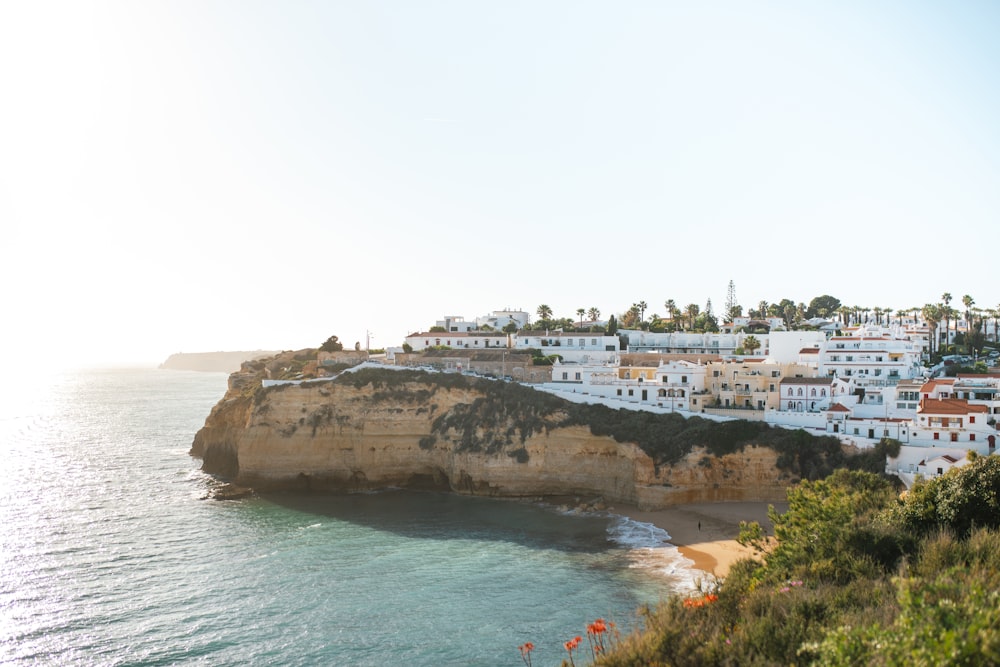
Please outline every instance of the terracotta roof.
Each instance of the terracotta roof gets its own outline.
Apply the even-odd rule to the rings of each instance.
[[[988,413],[989,407],[982,405],[970,405],[966,399],[935,399],[925,398],[920,401],[920,405],[917,411],[920,414],[966,415],[973,413]]]
[[[920,391],[923,392],[932,392],[938,385],[952,387],[956,380],[949,378],[943,378],[930,380],[923,384]]]
[[[850,409],[838,402],[833,404],[828,410],[830,412],[850,412]]]
[[[828,386],[833,384],[833,378],[827,377],[797,377],[795,378],[782,378],[780,384],[826,385]]]
[[[820,350],[817,348],[802,348],[799,353],[802,354],[814,354],[812,353],[818,354]]]

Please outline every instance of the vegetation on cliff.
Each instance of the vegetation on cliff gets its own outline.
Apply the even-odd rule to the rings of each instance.
[[[885,452],[881,450],[856,456],[845,455],[837,438],[813,436],[804,431],[773,428],[764,423],[744,421],[717,422],[697,417],[610,408],[602,405],[572,403],[556,396],[515,383],[499,382],[456,374],[433,374],[417,371],[394,371],[378,369],[365,369],[342,375],[335,381],[358,388],[372,386],[372,401],[391,401],[398,404],[421,403],[436,412],[433,396],[440,389],[474,390],[476,396],[468,403],[460,404],[434,418],[431,436],[421,444],[428,448],[439,442],[448,442],[458,450],[491,453],[506,452],[522,461],[528,459],[522,445],[533,434],[568,426],[587,426],[593,435],[613,437],[618,442],[636,443],[659,467],[677,463],[697,447],[705,447],[710,455],[720,456],[740,451],[747,445],[767,446],[779,453],[778,466],[792,475],[806,479],[821,479],[840,466],[877,471],[884,467]]]
[[[804,481],[789,491],[789,510],[781,516],[772,512],[776,537],[766,542],[755,525],[746,526],[742,539],[758,546],[760,559],[740,561],[711,595],[670,600],[645,614],[646,629],[624,640],[595,664],[620,667],[636,665],[913,665],[1000,664],[1000,457],[975,458],[969,465],[918,485],[901,499],[886,480],[865,472],[840,470],[822,481]]]

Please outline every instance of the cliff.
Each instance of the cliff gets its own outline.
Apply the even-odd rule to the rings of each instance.
[[[337,380],[261,387],[261,375],[248,364],[230,377],[230,388],[196,436],[190,453],[203,459],[203,470],[258,489],[284,489],[356,491],[397,487],[447,489],[466,494],[513,497],[585,495],[652,508],[683,502],[718,500],[784,500],[784,489],[798,479],[804,465],[832,464],[839,451],[798,438],[800,444],[759,446],[750,440],[772,441],[786,435],[762,433],[765,425],[731,427],[702,420],[577,405],[517,384],[446,374],[367,369],[341,375]]]

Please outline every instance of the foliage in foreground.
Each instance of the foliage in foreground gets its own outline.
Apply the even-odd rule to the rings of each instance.
[[[886,481],[866,472],[840,470],[822,481],[804,482],[789,491],[789,510],[783,515],[770,514],[775,524],[775,538],[765,541],[755,524],[747,525],[741,538],[759,548],[760,559],[741,560],[718,587],[713,604],[691,605],[677,598],[645,613],[645,631],[634,634],[594,664],[612,666],[655,665],[965,665],[1000,664],[1000,514],[996,511],[1000,489],[1000,457],[982,457],[939,478],[917,484],[907,495],[899,499]]]

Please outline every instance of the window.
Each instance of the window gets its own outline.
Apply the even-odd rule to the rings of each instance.
[[[574,342],[574,339],[570,338],[571,339],[567,339],[567,346],[572,346]]]
[[[773,372],[772,370],[771,376],[772,378],[776,378],[780,376],[780,372],[776,370],[774,370]]]
[[[938,432],[934,432],[933,435],[933,439],[935,440],[939,440],[940,438],[940,433]]]
[[[817,389],[813,388],[811,390],[811,396],[814,397],[816,396],[816,390]]]
[[[562,379],[564,380],[568,380],[568,372],[563,372],[562,375]]]
[[[950,434],[952,438],[950,438],[952,442],[957,442],[958,440],[958,434],[957,432],[953,432]]]
[[[714,370],[713,373],[713,377],[718,377],[720,376],[720,372],[718,370]]]
[[[620,396],[622,395],[622,391],[621,389],[617,389],[617,395]]]
[[[846,357],[846,361],[848,362],[852,362],[853,360],[853,355],[847,355]]]
[[[686,384],[687,382],[687,376],[681,376],[681,382],[682,384]]]
[[[793,396],[793,391],[791,387],[789,387],[787,394],[789,396]]]
[[[628,391],[628,396],[633,396],[634,394],[634,390],[630,389]]]
[[[591,341],[591,345],[597,346],[597,340],[596,338],[592,338]]]
[[[975,441],[976,439],[975,433],[970,433],[969,441]]]
[[[822,388],[821,391],[821,397],[826,397],[827,393],[825,388]]]
[[[969,420],[969,422],[970,424],[975,423],[975,416],[970,415]]]
[[[576,372],[575,375],[575,379],[577,380],[581,380],[581,374],[580,372]]]
[[[800,386],[800,388],[798,388],[797,393],[798,396],[803,396],[803,390]]]
[[[769,384],[769,392],[774,392],[775,390],[775,386],[772,382],[772,384]]]

